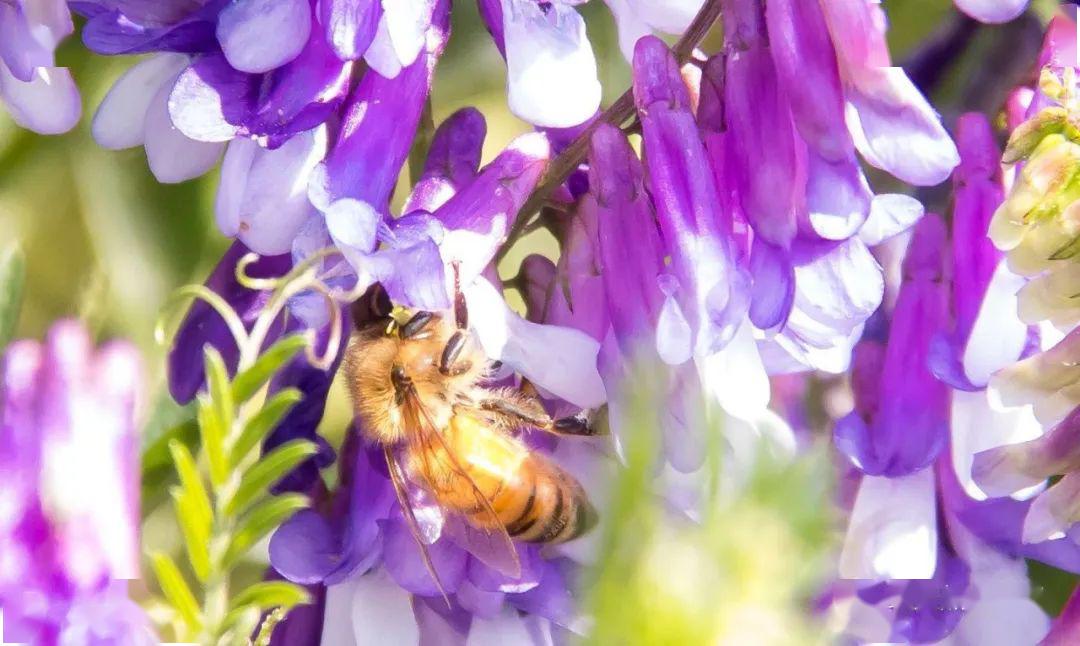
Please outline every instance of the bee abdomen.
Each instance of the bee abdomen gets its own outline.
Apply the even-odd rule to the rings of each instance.
[[[496,510],[511,537],[518,541],[538,543],[559,543],[577,538],[595,524],[595,514],[583,490],[574,479],[553,465],[540,464],[534,459],[525,463],[517,482],[519,486],[504,490],[504,494],[492,502],[497,503]]]

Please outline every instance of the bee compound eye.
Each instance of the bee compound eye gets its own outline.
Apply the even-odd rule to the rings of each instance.
[[[350,306],[354,328],[361,329],[373,323],[387,318],[393,310],[393,305],[387,292],[380,283],[375,283],[358,299]]]
[[[393,309],[393,304],[385,288],[379,283],[375,283],[370,290],[370,307],[373,314],[380,319],[390,315]]]

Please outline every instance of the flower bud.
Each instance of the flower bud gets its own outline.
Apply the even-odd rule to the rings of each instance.
[[[1019,176],[1011,194],[995,213],[990,226],[989,235],[998,248],[1006,251],[1013,250],[1025,242],[1032,224],[1046,221],[1056,217],[1067,207],[1080,196],[1079,186],[1075,180],[1080,169],[1080,146],[1068,140],[1061,134],[1052,134],[1044,137],[1034,150]]]
[[[1063,107],[1055,106],[1044,109],[1033,118],[1019,125],[1010,136],[1002,161],[1007,164],[1014,163],[1026,158],[1032,154],[1047,135],[1063,133],[1067,122],[1067,112]]]

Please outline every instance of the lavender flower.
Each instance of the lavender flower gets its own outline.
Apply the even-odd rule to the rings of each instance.
[[[909,227],[922,213],[921,204],[899,195],[873,195],[854,154],[857,150],[867,162],[914,184],[935,184],[945,179],[958,160],[956,149],[932,111],[899,68],[891,67],[884,41],[884,18],[872,3],[769,3],[764,9],[759,3],[731,0],[725,3],[728,56],[714,58],[705,66],[703,82],[719,90],[702,93],[701,124],[731,212],[741,215],[755,232],[749,265],[754,281],[751,321],[767,335],[761,353],[771,373],[811,368],[842,372],[864,322],[880,303],[883,289],[880,270],[867,249]]]
[[[81,117],[81,102],[78,90],[68,70],[55,65],[54,53],[59,42],[73,32],[73,24],[65,3],[60,0],[13,0],[0,7],[0,104],[4,105],[16,123],[23,127],[44,134],[57,134],[71,130]]]
[[[28,341],[13,342],[4,355],[2,397],[0,401],[0,465],[6,477],[0,488],[0,554],[0,606],[5,640],[34,643],[89,644],[151,644],[156,642],[142,611],[126,596],[125,586],[118,580],[136,578],[139,572],[137,467],[135,414],[141,371],[134,349],[120,341],[94,352],[87,333],[77,322],[59,322],[52,327],[44,344]]]
[[[563,634],[567,630],[580,633],[585,628],[570,591],[573,562],[564,557],[542,558],[537,547],[519,547],[523,576],[510,580],[485,564],[484,542],[469,538],[469,530],[454,519],[444,519],[438,509],[417,489],[411,493],[424,540],[452,604],[448,608],[420,559],[418,548],[401,515],[380,452],[360,446],[357,434],[351,433],[348,447],[343,451],[343,483],[330,504],[335,513],[326,519],[313,512],[301,512],[280,530],[271,541],[271,560],[277,570],[291,579],[328,585],[322,643],[367,643],[371,639],[411,642],[417,640],[479,640],[485,644],[495,634],[511,635],[528,643],[542,643],[541,635]],[[578,465],[575,475],[586,475],[600,463],[587,455],[574,457],[568,466]],[[571,451],[556,451],[555,459],[570,460]]]
[[[1002,452],[1018,457],[1022,440],[1040,436],[1042,431],[1030,408],[1003,408],[985,389],[991,375],[1016,360],[1029,346],[1028,328],[1016,318],[1016,291],[1021,284],[982,235],[993,211],[1003,198],[996,149],[986,118],[972,114],[961,117],[957,134],[963,161],[955,174],[951,267],[944,267],[946,242],[940,221],[926,217],[917,227],[905,260],[905,280],[894,308],[887,347],[870,338],[857,349],[853,372],[857,411],[837,425],[837,444],[862,472],[839,567],[842,578],[882,580],[874,585],[855,584],[854,603],[860,618],[852,621],[851,630],[863,638],[927,642],[949,637],[959,643],[1035,643],[1047,629],[1046,615],[1028,599],[1029,587],[1020,556],[1038,559],[1068,570],[1080,568],[1080,550],[1061,533],[1021,532],[1020,519],[1037,517],[1041,497],[1031,500],[1045,485],[1045,475],[1033,464],[1003,461]],[[890,369],[898,359],[893,347],[903,347],[913,373],[899,379]],[[903,441],[878,420],[899,414],[903,420]],[[907,472],[888,471],[912,451],[919,452]],[[922,337],[915,342],[897,336],[913,324]],[[953,315],[951,332],[932,332],[941,327],[950,308]],[[903,398],[921,389],[918,405],[903,405]],[[1045,447],[1039,455],[1048,455],[1049,438],[1027,442]],[[952,308],[940,306],[951,283]],[[1008,632],[1003,632],[1001,616],[1010,616]],[[998,467],[993,479],[987,477],[990,464]],[[891,383],[888,391],[876,391],[880,383]],[[920,288],[913,288],[916,280],[930,280]],[[942,382],[935,386],[929,367]]]
[[[981,491],[974,499],[961,483],[971,477],[960,469],[970,465],[970,444],[1010,433],[1015,418],[991,414],[984,393],[955,392],[950,413],[947,387],[929,374],[925,353],[932,335],[944,321],[949,272],[944,265],[945,230],[937,216],[926,216],[917,227],[904,262],[905,278],[892,318],[887,346],[868,339],[858,347],[853,372],[857,410],[837,425],[836,442],[863,474],[860,479],[839,564],[841,578],[878,581],[854,584],[849,611],[860,615],[849,627],[850,634],[864,639],[930,643],[950,635],[961,644],[972,638],[979,643],[1034,643],[1047,629],[1047,617],[1028,599],[1029,587],[1023,563],[1016,555],[1024,553],[1013,526],[1001,533],[997,520],[1021,512],[1024,503],[987,504]],[[1035,556],[1072,569],[1078,565],[1075,545],[1045,545]],[[1016,632],[1000,633],[997,613],[1007,613]],[[903,376],[896,370],[903,364],[911,371]],[[955,230],[963,233],[968,226],[957,222]],[[900,429],[915,431],[901,440]],[[956,217],[971,217],[973,213],[956,213]],[[875,390],[889,383],[889,391]]]
[[[968,15],[977,20],[988,23],[1000,23],[1009,21],[1020,15],[1028,7],[1028,0],[955,0],[956,7]]]

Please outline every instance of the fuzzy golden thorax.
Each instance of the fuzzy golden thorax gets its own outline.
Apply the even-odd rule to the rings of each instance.
[[[348,388],[351,394],[360,430],[369,439],[383,445],[395,445],[407,438],[409,430],[403,426],[409,417],[402,408],[408,403],[400,401],[394,383],[393,372],[397,366],[412,383],[425,414],[435,429],[447,428],[454,411],[454,406],[471,403],[472,392],[487,371],[488,361],[476,340],[468,340],[457,361],[457,366],[468,367],[457,374],[443,374],[439,368],[440,358],[450,338],[456,330],[452,314],[438,312],[419,334],[406,338],[400,335],[401,325],[384,319],[370,324],[356,331],[347,347],[344,361]]]

